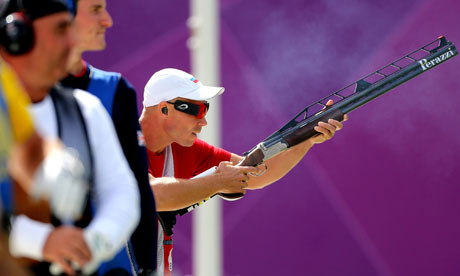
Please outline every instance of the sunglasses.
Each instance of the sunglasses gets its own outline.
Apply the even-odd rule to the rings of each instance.
[[[166,101],[168,102],[166,103],[173,104],[175,109],[181,112],[195,116],[198,119],[202,119],[206,114],[209,109],[209,104],[208,102],[204,102],[197,104],[179,100],[177,100],[174,102]]]

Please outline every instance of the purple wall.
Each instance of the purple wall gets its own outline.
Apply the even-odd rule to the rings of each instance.
[[[351,114],[346,126],[333,140],[314,148],[289,175],[274,185],[259,191],[249,192],[242,201],[224,204],[224,276],[266,275],[460,275],[459,181],[455,173],[460,163],[460,127],[456,120],[460,115],[457,103],[460,99],[458,73],[460,61],[457,57],[391,92]],[[223,98],[224,148],[241,154],[270,134],[306,105],[348,84],[442,35],[455,43],[460,43],[460,2],[453,0],[363,1],[315,0],[311,1],[221,0],[222,83],[227,88]],[[185,23],[189,11],[188,3],[181,1],[109,1],[109,7],[116,24],[108,33],[108,47],[104,52],[87,55],[88,60],[98,67],[122,72],[137,88],[141,103],[143,86],[153,72],[165,67],[173,67],[189,70],[189,55],[185,44],[189,34]],[[174,252],[176,275],[192,274],[190,216],[180,218],[176,228]]]

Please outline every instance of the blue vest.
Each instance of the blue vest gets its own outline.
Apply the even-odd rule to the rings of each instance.
[[[112,117],[112,108],[117,87],[121,76],[120,73],[102,71],[89,65],[90,73],[90,82],[87,91],[99,98],[105,108]],[[136,263],[134,259],[134,255],[130,254],[132,258],[129,257],[127,250],[130,246],[128,241],[128,248],[124,247],[120,250],[112,260],[103,263],[98,270],[100,276],[111,270],[118,269],[123,269],[127,271],[132,275],[132,269],[136,267]]]
[[[120,73],[110,72],[103,71],[88,65],[90,72],[90,82],[87,91],[99,98],[105,108],[112,117],[112,108],[116,90],[121,76]]]

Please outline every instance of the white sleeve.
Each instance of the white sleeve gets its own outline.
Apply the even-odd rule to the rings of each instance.
[[[49,235],[53,229],[52,224],[43,223],[36,221],[30,219],[24,215],[20,215],[12,220],[12,227],[9,238],[9,249],[12,256],[17,257],[27,257],[39,261],[43,260],[43,247]]]
[[[11,230],[8,241],[11,255],[15,257],[28,257],[39,261],[43,260],[43,247],[49,235],[53,229],[53,225],[36,221],[35,221],[23,215],[21,215],[11,220]],[[51,99],[48,95],[42,102],[34,104],[29,107],[29,111],[34,115],[34,124],[37,130],[43,137],[52,138],[56,137],[56,121],[53,104]]]
[[[118,140],[111,118],[98,99],[89,93],[77,89],[75,95],[80,104],[82,111],[87,123],[88,133],[93,153],[95,179],[94,177],[95,190],[96,212],[95,216],[86,230],[101,233],[107,238],[115,251],[119,250],[129,238],[139,222],[140,214],[139,191],[133,174],[125,158]]]

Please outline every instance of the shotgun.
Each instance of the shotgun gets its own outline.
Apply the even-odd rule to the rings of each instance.
[[[433,68],[458,54],[455,45],[442,36],[434,41],[424,46],[345,87],[308,106],[299,113],[283,127],[268,137],[251,150],[245,154],[245,158],[237,165],[246,166],[256,166],[291,147],[296,145],[318,134],[313,128],[321,121],[326,122],[330,119],[342,121],[345,113],[347,114],[361,106],[390,91],[405,82]],[[227,200],[236,200],[241,198],[244,194],[238,193],[233,194],[217,194]],[[334,104],[330,105],[326,105],[327,100],[333,100]]]
[[[411,79],[458,55],[458,51],[453,43],[447,40],[443,35],[437,39],[404,56],[372,73],[308,106],[300,112],[291,120],[281,128],[269,136],[252,149],[244,154],[244,159],[237,165],[246,166],[257,166],[278,154],[318,134],[313,128],[321,121],[326,122],[330,119],[342,121],[345,115]],[[218,193],[223,199],[232,201],[242,198],[244,194],[238,193],[230,194]],[[175,212],[182,215],[191,211],[206,201],[207,199],[188,207]],[[205,175],[214,172],[216,168],[212,168],[203,173]],[[331,105],[325,105],[329,99],[335,102]]]

